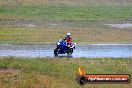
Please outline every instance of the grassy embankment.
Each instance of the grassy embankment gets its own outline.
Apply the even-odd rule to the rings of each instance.
[[[75,42],[80,43],[132,43],[132,31],[131,29],[127,29],[123,30],[114,28],[108,28],[104,26],[100,26],[100,24],[103,25],[108,22],[110,21],[125,20],[130,19],[132,15],[131,6],[100,6],[102,5],[96,6],[91,6],[93,5],[85,6],[75,6],[67,5],[69,6],[63,5],[45,5],[35,6],[31,5],[27,6],[19,5],[21,6],[0,6],[0,18],[1,22],[6,23],[8,23],[4,21],[20,21],[22,20],[28,23],[36,21],[48,22],[48,20],[50,25],[53,21],[53,24],[51,25],[40,27],[30,27],[8,26],[4,24],[6,26],[0,26],[0,43],[21,44],[47,44],[56,42],[58,39],[63,38],[66,33],[67,32],[71,32],[75,41]],[[52,25],[57,24],[58,21],[63,25],[58,27],[54,26],[52,28]],[[22,25],[21,23],[18,25]]]
[[[76,83],[76,76],[78,73],[78,69],[80,65],[84,67],[84,68],[88,74],[131,74],[132,76],[132,68],[131,70],[132,64],[132,59],[120,58],[99,58],[95,59],[87,58],[74,59],[62,58],[49,59],[43,58],[30,59],[24,58],[1,58],[0,61],[0,88],[45,88],[43,87],[50,88],[77,88],[81,87]],[[89,88],[87,87],[94,88],[131,88],[132,84],[131,83],[129,84],[97,84],[91,85],[93,84],[87,84],[82,87],[84,88]]]

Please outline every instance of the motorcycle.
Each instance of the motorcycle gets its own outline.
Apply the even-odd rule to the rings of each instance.
[[[57,56],[59,55],[57,54],[63,54],[68,53],[66,54],[71,55],[73,52],[75,48],[76,44],[77,43],[74,43],[70,45],[68,45],[64,40],[60,40],[56,43],[57,47],[54,51],[54,55]]]

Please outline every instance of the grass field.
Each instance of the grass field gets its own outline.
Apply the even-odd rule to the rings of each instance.
[[[117,43],[127,44],[131,44],[132,42],[132,30],[130,29],[123,30],[119,29],[109,29],[85,28],[81,28],[81,30],[77,28],[72,28],[68,29],[62,28],[23,28],[5,27],[0,27],[0,43],[3,44],[53,44],[60,39],[64,38],[67,32],[71,32],[73,39],[73,41],[77,43],[78,44],[89,44],[106,43],[112,43],[119,44]]]
[[[29,5],[25,6],[21,5],[19,6],[0,6],[0,20],[24,20],[22,19],[29,20],[62,20],[75,20],[73,21],[80,20],[96,21],[99,20],[126,20],[131,19],[132,15],[132,11],[131,10],[132,6],[107,6],[95,5],[81,6],[63,5],[37,5],[39,6],[33,5]]]
[[[123,30],[115,28],[110,28],[103,26],[106,23],[115,22],[113,23],[118,23],[119,20],[122,23],[127,21],[131,19],[132,15],[132,11],[131,10],[132,6],[128,5],[129,6],[119,5],[108,6],[104,5],[69,5],[57,4],[37,5],[32,4],[28,5],[18,5],[12,6],[6,5],[8,6],[2,5],[0,7],[0,43],[5,44],[5,43],[14,44],[51,44],[55,43],[58,39],[62,39],[65,36],[66,32],[71,32],[73,38],[75,42],[80,43],[86,43],[84,44],[93,43],[132,43],[132,31],[131,29],[127,29]],[[15,24],[19,25],[23,25],[25,23],[30,24],[33,22],[37,22],[36,23],[42,22],[44,23],[40,24],[44,26],[40,27],[36,27],[32,28],[28,27],[24,27],[14,26]],[[7,21],[11,21],[12,23],[16,21],[16,23],[12,26],[13,25],[9,26]],[[23,23],[17,24],[17,21],[23,21]],[[52,27],[52,25],[61,25],[58,27]],[[45,26],[45,22],[47,22],[48,26]]]
[[[63,4],[70,5],[68,4],[73,5],[94,5],[92,4],[99,5],[105,5],[103,4],[108,5],[132,5],[132,4],[131,0],[12,0],[14,1],[10,0],[1,0],[0,3],[0,5],[7,5],[11,6],[14,5],[34,5],[38,4],[36,5],[47,4]]]
[[[78,73],[78,69],[80,65],[83,66],[86,71],[86,73],[91,74],[131,74],[132,76],[132,68],[131,70],[132,63],[132,59],[120,58],[99,58],[95,59],[89,58],[80,58],[76,59],[66,58],[53,58],[55,59],[47,58],[27,58],[17,58],[9,57],[7,58],[1,58],[0,61],[0,88],[63,88],[81,88],[82,86],[78,85],[76,82],[76,76]],[[87,87],[94,88],[131,88],[132,84],[131,83],[129,84],[97,84],[91,85],[93,84],[88,84],[84,85],[83,88],[89,88]]]
[[[120,30],[122,29],[111,28],[100,26],[110,22],[118,23],[118,21],[126,21],[132,18],[132,12],[131,10],[132,6],[125,6],[115,5],[111,6],[101,5],[78,5],[73,6],[71,5],[64,5],[60,4],[58,5],[30,5],[10,6],[0,6],[0,19],[1,23],[0,28],[0,43],[19,44],[52,44],[58,40],[58,39],[62,39],[65,36],[66,32],[71,32],[73,37],[74,41],[78,43],[86,43],[84,44],[93,43],[132,43],[132,30],[130,29]],[[30,24],[32,21],[38,23],[42,21],[43,22],[47,22],[48,26],[47,26],[43,23],[41,28],[39,27],[30,28],[28,27],[10,26],[8,25],[8,21],[16,21],[16,25],[18,20],[19,22],[24,21],[25,24],[27,22]],[[53,27],[50,25],[53,21],[55,23],[51,25],[58,25],[58,21],[60,26],[58,27]],[[22,23],[18,25],[22,25],[23,23]],[[7,21],[6,22],[6,23],[3,22]],[[5,26],[2,25],[4,24]]]

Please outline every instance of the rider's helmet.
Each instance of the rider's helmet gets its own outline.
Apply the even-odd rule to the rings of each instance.
[[[71,34],[69,33],[67,33],[67,35],[69,38]]]

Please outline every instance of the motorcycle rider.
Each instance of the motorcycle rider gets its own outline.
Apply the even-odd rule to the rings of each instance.
[[[70,32],[69,34],[68,32],[66,36],[63,40],[67,42],[68,45],[72,45],[72,40]]]
[[[56,44],[57,46],[55,50],[54,51],[54,55],[57,56],[59,55],[57,54],[63,54],[68,53],[66,54],[71,55],[73,52],[75,48],[76,43],[72,43],[72,41],[71,34],[69,33],[67,33],[66,37],[63,39],[59,40]]]

